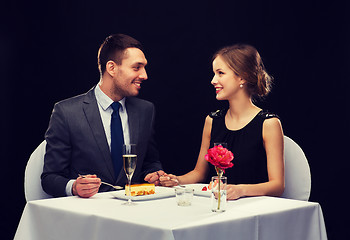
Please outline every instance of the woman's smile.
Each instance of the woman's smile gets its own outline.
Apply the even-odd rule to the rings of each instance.
[[[216,93],[217,94],[224,88],[221,87],[215,87]]]

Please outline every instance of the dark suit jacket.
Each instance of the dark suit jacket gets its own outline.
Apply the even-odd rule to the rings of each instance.
[[[47,144],[43,172],[41,177],[43,190],[53,196],[66,196],[65,188],[70,179],[76,179],[79,174],[95,174],[103,181],[117,185],[124,186],[126,182],[126,178],[123,168],[118,176],[115,176],[110,152],[93,88],[89,92],[60,102],[55,104],[47,131],[45,137]],[[162,169],[154,137],[154,105],[147,101],[132,97],[126,99],[126,108],[128,115],[128,119],[130,134],[130,143],[136,143],[138,153],[137,166],[132,179],[133,182],[142,182],[144,177],[148,173]],[[100,191],[105,191],[112,190],[107,186],[101,184]]]

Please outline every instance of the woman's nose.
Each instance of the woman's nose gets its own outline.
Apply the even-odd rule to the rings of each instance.
[[[214,76],[211,81],[212,86],[213,85],[216,85],[217,83],[217,81],[215,75]]]

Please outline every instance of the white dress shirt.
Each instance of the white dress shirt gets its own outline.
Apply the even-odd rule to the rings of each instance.
[[[95,89],[95,94],[97,101],[102,121],[104,127],[107,140],[109,146],[110,148],[111,138],[111,132],[110,128],[111,122],[111,116],[113,112],[111,105],[114,101],[108,97],[105,93],[103,93],[98,84]],[[130,142],[129,128],[128,121],[128,117],[125,104],[125,98],[124,98],[118,102],[123,106],[119,109],[119,114],[121,119],[123,131],[124,141],[125,144],[129,144]]]
[[[103,125],[105,132],[106,137],[109,147],[110,150],[111,148],[111,116],[113,112],[111,105],[114,101],[108,97],[100,88],[98,84],[97,84],[94,91],[95,92],[95,96],[98,104],[98,107]],[[130,143],[130,139],[128,119],[125,102],[125,97],[118,102],[122,105],[119,109],[119,114],[121,119],[123,131],[124,141],[125,145]],[[66,188],[66,192],[67,196],[72,196],[72,187],[75,180],[74,178],[67,183]]]

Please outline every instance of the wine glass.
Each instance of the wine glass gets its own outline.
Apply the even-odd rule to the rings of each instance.
[[[129,193],[128,202],[124,203],[126,205],[135,205],[135,203],[131,201],[131,180],[136,167],[137,157],[137,155],[136,144],[124,144],[123,147],[123,164],[124,170],[126,174],[128,181],[128,189]]]
[[[213,144],[215,145],[213,146],[220,146],[220,144],[223,148],[227,148],[227,143],[225,142],[217,142]]]

